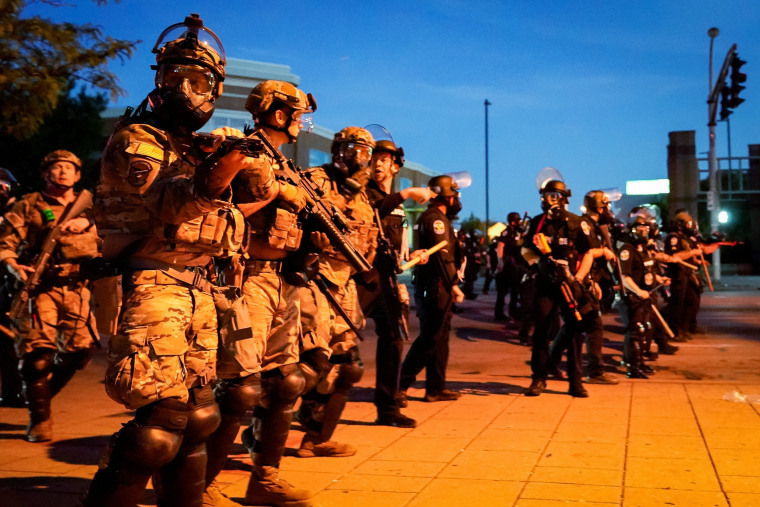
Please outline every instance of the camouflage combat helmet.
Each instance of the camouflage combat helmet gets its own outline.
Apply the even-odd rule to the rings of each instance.
[[[275,80],[267,80],[259,83],[253,88],[248,97],[245,104],[245,109],[255,116],[263,113],[269,110],[272,105],[277,102],[283,103],[295,111],[301,111],[306,113],[310,113],[316,111],[317,105],[315,100],[312,95],[304,92],[288,82]]]
[[[66,150],[55,150],[44,157],[41,162],[40,166],[40,170],[43,171],[47,170],[50,166],[60,161],[70,162],[75,166],[77,170],[81,170],[82,164],[80,159],[74,154]]]
[[[361,127],[349,126],[336,133],[333,140],[333,146],[340,143],[348,143],[361,144],[369,147],[373,149],[375,148],[376,144],[374,139],[369,131]]]
[[[223,81],[225,76],[226,55],[221,42],[213,31],[203,26],[203,22],[198,14],[194,13],[185,18],[184,22],[172,25],[165,29],[159,37],[152,51],[156,56],[157,66],[151,66],[155,70],[163,64],[196,64],[209,69],[215,73],[219,81]]]

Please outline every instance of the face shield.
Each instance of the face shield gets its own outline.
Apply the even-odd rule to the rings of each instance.
[[[202,52],[212,51],[221,61],[222,66],[226,65],[226,54],[223,46],[220,40],[213,31],[203,25],[203,22],[197,14],[185,18],[184,22],[175,24],[170,26],[163,31],[157,40],[152,51],[156,53],[168,43],[180,40],[196,41],[198,49]],[[214,60],[213,56],[209,55]]]
[[[192,65],[170,64],[164,64],[159,69],[156,78],[156,82],[159,89],[169,89],[178,90],[185,86],[192,93],[198,95],[209,95],[216,89],[217,79],[213,72],[203,67]]]

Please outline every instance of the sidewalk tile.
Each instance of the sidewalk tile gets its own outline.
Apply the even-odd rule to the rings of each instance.
[[[381,492],[389,492],[416,493],[420,491],[429,483],[431,479],[426,477],[409,477],[381,475],[370,475],[356,474],[352,473],[334,480],[326,488],[330,490],[358,491]]]
[[[731,503],[731,507],[757,507],[760,503],[760,494],[734,493],[729,493],[728,496]]]
[[[423,461],[448,463],[469,444],[470,439],[462,438],[446,438],[420,437],[412,435],[408,435],[401,438],[372,457],[373,460],[394,460],[403,461],[411,459],[415,461]]]
[[[600,422],[592,423],[576,423],[563,421],[559,426],[553,438],[553,441],[562,442],[582,442],[605,443],[616,443],[625,441],[627,430],[627,426],[624,424],[604,423]]]
[[[553,432],[552,430],[508,429],[493,429],[489,427],[485,430],[469,444],[468,450],[502,450],[540,452],[544,450]]]
[[[705,441],[710,449],[724,449],[753,450],[760,451],[760,439],[757,431],[741,429],[732,430],[727,428],[724,432],[719,430],[705,432]]]
[[[680,507],[728,507],[729,505],[724,496],[721,492],[692,491],[673,489],[655,489],[631,487],[625,487],[623,491],[623,507],[648,507],[657,506]]]
[[[506,412],[499,415],[488,427],[493,429],[504,428],[508,429],[549,430],[554,431],[560,421],[560,413],[551,413],[547,411],[546,413],[537,414],[533,413],[522,413]]]
[[[591,502],[584,500],[573,501],[569,500],[550,500],[542,499],[538,500],[534,499],[520,499],[513,507],[566,507],[574,505],[578,505],[584,507],[608,507],[619,506],[619,502]]]
[[[358,506],[367,507],[401,507],[407,505],[414,495],[413,493],[378,492],[356,491],[348,491],[326,490],[317,494],[312,500],[314,505],[336,507],[354,507]]]
[[[760,494],[760,477],[756,476],[734,476],[721,474],[720,479],[723,486],[723,490],[730,493],[743,493]]]
[[[370,460],[358,466],[353,472],[359,474],[372,475],[418,477],[435,477],[446,465],[442,463],[413,461],[392,461]]]
[[[585,467],[580,468],[537,466],[530,478],[530,482],[575,484],[609,486],[622,486],[623,480],[623,470],[598,469]]]
[[[654,488],[711,491],[720,491],[720,486],[711,463],[705,460],[693,459],[674,459],[652,458],[628,457],[626,465],[625,486],[636,488]]]
[[[515,501],[524,483],[509,481],[494,481],[452,478],[436,478],[410,503],[408,507],[437,506],[479,506],[512,505]]]
[[[514,451],[487,451],[465,450],[456,457],[452,463],[448,465],[439,473],[437,477],[521,481],[525,481],[529,475],[540,455],[539,453]]]
[[[566,484],[529,482],[519,498],[523,499],[554,500],[572,502],[589,502],[612,503],[618,504],[620,500],[622,488],[619,486],[607,486]]]
[[[701,459],[709,460],[709,455],[703,439],[698,436],[664,435],[642,434],[633,434],[629,436],[628,447],[628,456],[633,457],[656,458],[678,458]]]
[[[700,436],[699,428],[693,416],[689,417],[672,417],[632,416],[630,420],[630,435],[642,434],[659,435],[675,435]]]
[[[757,450],[751,449],[744,450],[734,449],[711,449],[711,453],[714,461],[715,467],[720,475],[752,476],[757,477],[760,481],[760,454]]]
[[[593,443],[561,442],[552,441],[543,454],[539,462],[539,466],[574,468],[585,468],[615,470],[624,470],[625,447],[623,442],[615,443]]]
[[[472,417],[468,419],[456,419],[458,420],[436,418],[425,422],[413,430],[410,435],[420,437],[424,436],[429,437],[466,438],[471,439],[477,436],[488,424],[487,420],[473,419]]]

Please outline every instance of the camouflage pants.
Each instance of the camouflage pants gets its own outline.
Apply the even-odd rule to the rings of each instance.
[[[132,275],[132,284],[125,284],[123,304],[116,335],[110,340],[108,350],[109,366],[106,372],[106,391],[109,397],[133,410],[161,399],[176,398],[184,402],[188,402],[188,388],[200,386],[211,380],[214,376],[218,342],[216,310],[212,296],[199,290],[179,285],[162,285],[145,283],[155,271],[141,271]],[[172,283],[164,279],[162,283]]]
[[[248,261],[246,265],[243,286],[243,293],[249,313],[253,334],[248,354],[251,358],[258,351],[261,363],[261,371],[268,371],[283,365],[297,363],[299,358],[299,342],[301,330],[300,321],[300,302],[298,294],[298,288],[286,282],[277,269],[277,263],[265,261]]]
[[[19,327],[19,334],[15,346],[17,355],[21,357],[36,349],[50,349],[65,353],[70,353],[90,348],[93,343],[93,337],[88,326],[88,319],[92,318],[90,311],[90,291],[84,283],[72,284],[47,288],[34,297],[34,304],[36,312],[34,320],[27,314],[16,320],[15,324]],[[95,321],[90,323],[95,330]]]
[[[304,335],[309,331],[314,332],[328,344],[333,354],[344,354],[357,346],[358,338],[346,322],[331,305],[324,294],[312,283],[307,287],[302,289],[301,297],[303,309]],[[347,314],[359,328],[363,327],[365,319],[359,303],[355,281],[351,278],[345,286],[330,286],[330,291]]]

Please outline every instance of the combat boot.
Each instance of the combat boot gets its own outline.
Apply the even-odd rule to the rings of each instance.
[[[224,494],[216,484],[215,482],[212,482],[206,489],[203,494],[202,501],[203,501],[202,505],[205,507],[238,507],[243,505],[233,501]]]
[[[358,449],[351,444],[337,442],[329,440],[321,442],[319,436],[308,431],[304,436],[300,446],[297,452],[298,456],[303,458],[314,457],[343,457],[355,455]]]
[[[37,422],[29,422],[26,431],[26,440],[30,442],[45,442],[53,440],[52,422],[51,418],[46,420]]]
[[[529,396],[533,397],[538,396],[543,392],[546,387],[546,379],[533,379],[530,385],[526,390],[524,394],[525,396]]]
[[[271,466],[258,466],[254,465],[244,501],[245,505],[269,505],[289,507],[308,507],[312,505],[309,500],[312,495],[308,490],[298,489],[279,476],[279,468]]]

